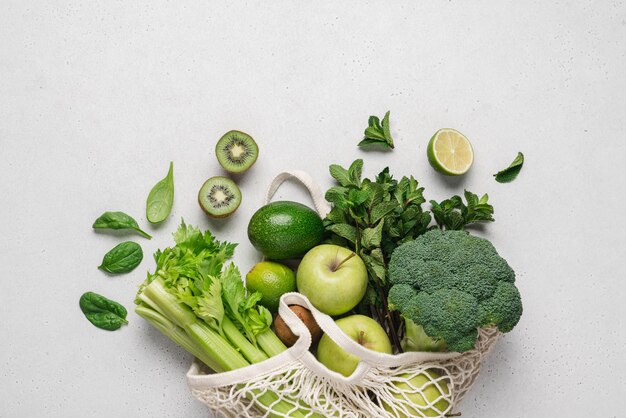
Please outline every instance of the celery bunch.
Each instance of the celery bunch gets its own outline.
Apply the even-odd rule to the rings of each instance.
[[[217,241],[208,230],[203,233],[197,228],[185,225],[184,220],[174,235],[175,246],[155,252],[156,271],[149,274],[137,293],[135,311],[172,340],[216,372],[229,371],[262,361],[285,350],[285,346],[270,329],[272,314],[264,307],[257,304],[261,296],[258,292],[247,294],[239,271],[233,263],[224,267],[225,262],[232,257],[236,244]],[[307,413],[300,410],[301,402],[283,399],[279,403],[277,394],[267,392],[257,398],[258,402],[278,413],[296,417],[304,417]]]

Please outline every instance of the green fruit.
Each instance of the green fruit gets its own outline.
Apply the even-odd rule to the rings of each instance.
[[[375,320],[369,317],[362,315],[351,315],[335,321],[336,325],[350,338],[362,346],[370,350],[388,354],[392,354],[392,347],[388,335],[379,323]],[[351,375],[357,367],[360,360],[357,356],[346,351],[337,344],[325,333],[318,344],[316,356],[318,360],[328,368],[347,377]]]
[[[297,283],[298,291],[307,297],[317,309],[331,316],[344,314],[352,309],[359,303],[366,293],[368,282],[367,268],[361,258],[349,249],[335,245],[323,244],[315,247],[306,253],[299,265],[297,273]]]
[[[198,202],[205,213],[211,217],[216,218],[223,218],[231,215],[240,205],[242,197],[240,190],[236,184],[231,180],[225,177],[220,176],[216,176],[208,179],[201,188],[198,194]]]
[[[299,257],[322,241],[324,233],[324,228],[321,218],[314,210],[300,203],[287,201],[276,201],[268,204],[260,208],[252,217],[248,226],[248,237],[253,246],[269,258],[278,260]]]
[[[427,155],[430,165],[437,171],[445,175],[452,176],[457,176],[465,174],[470,168],[473,162],[474,156],[473,150],[470,142],[463,134],[453,129],[445,128],[437,131],[430,140],[427,149]]]
[[[246,276],[246,286],[249,292],[260,292],[262,296],[260,303],[272,312],[277,312],[280,298],[283,294],[296,291],[296,280],[294,272],[287,266],[275,262],[265,261],[255,265]]]
[[[404,393],[394,393],[394,397],[400,400],[407,400],[411,402],[413,406],[406,406],[411,415],[407,415],[401,412],[396,412],[398,418],[407,418],[416,416],[441,417],[445,413],[449,406],[449,401],[442,397],[442,393],[435,383],[431,381],[439,378],[439,375],[432,370],[426,370],[425,372],[418,374],[406,382],[395,382],[392,384]],[[440,379],[438,383],[445,395],[449,395],[449,389],[446,381]],[[393,413],[393,409],[386,402],[383,406],[388,412]],[[410,374],[403,374],[398,377],[408,379]],[[426,406],[435,402],[431,408]],[[419,388],[421,393],[414,390]]]
[[[223,135],[217,143],[215,151],[219,162],[225,170],[234,173],[242,173],[252,166],[256,161],[259,153],[259,149],[256,143],[250,135],[236,130],[232,130]]]

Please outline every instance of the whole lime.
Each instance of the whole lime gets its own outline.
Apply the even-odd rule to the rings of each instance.
[[[288,267],[279,263],[268,261],[263,261],[255,265],[246,275],[246,287],[251,292],[260,292],[262,296],[260,303],[271,311],[275,313],[278,309],[280,297],[286,293],[296,291],[296,278],[294,272]]]

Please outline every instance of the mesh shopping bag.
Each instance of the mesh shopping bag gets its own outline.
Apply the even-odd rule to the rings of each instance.
[[[294,346],[268,360],[229,372],[212,373],[198,361],[194,362],[187,374],[188,384],[194,396],[206,405],[217,417],[219,413],[231,418],[293,417],[441,417],[452,413],[474,383],[482,361],[498,339],[499,333],[496,328],[480,329],[475,349],[462,353],[407,352],[395,355],[375,352],[360,345],[344,334],[331,317],[317,310],[303,294],[289,293],[282,296],[279,308],[280,315],[298,339]],[[321,329],[342,348],[361,359],[356,369],[348,378],[320,364],[311,352],[311,334],[304,324],[288,306],[299,305],[310,310]],[[283,182],[290,178],[298,179],[309,191],[318,212],[323,218],[330,209],[319,188],[308,174],[300,171],[283,172],[272,182],[267,195],[268,202]]]

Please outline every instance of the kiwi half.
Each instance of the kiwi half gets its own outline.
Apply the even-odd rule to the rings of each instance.
[[[233,129],[222,136],[216,145],[216,155],[219,162],[224,169],[232,173],[241,173],[247,170],[256,162],[259,151],[257,144],[250,135]]]
[[[241,192],[237,185],[231,180],[225,177],[219,176],[208,178],[201,188],[198,195],[198,200],[201,207],[210,217],[219,218],[224,218],[234,213],[241,203],[242,197]]]

